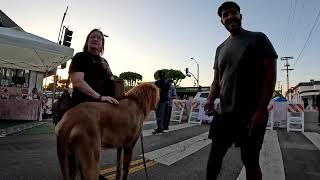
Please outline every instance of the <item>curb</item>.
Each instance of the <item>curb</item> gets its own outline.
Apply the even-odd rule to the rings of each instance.
[[[14,126],[2,129],[0,129],[0,138],[3,137],[7,137],[5,136],[10,135],[24,130],[39,126],[47,123],[45,122],[29,122],[31,123],[26,123],[19,125]]]

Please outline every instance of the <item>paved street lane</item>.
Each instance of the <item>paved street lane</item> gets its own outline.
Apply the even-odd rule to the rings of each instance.
[[[155,120],[151,118],[144,123],[144,147],[146,154],[148,171],[150,180],[205,180],[205,170],[211,142],[207,137],[209,125],[202,125],[171,123],[168,132],[161,135],[152,135],[151,133],[156,126]],[[1,155],[0,168],[0,180],[43,180],[54,180],[61,179],[60,170],[56,153],[55,138],[52,125],[47,123],[47,124],[22,132],[6,137],[0,138],[0,151]],[[299,132],[288,132],[282,128],[275,130],[268,130],[265,137],[265,141],[261,153],[261,159],[260,163],[264,173],[264,180],[286,180],[305,179],[316,180],[320,179],[320,167],[318,166],[320,161],[320,149],[319,151],[320,138],[319,131],[301,133]],[[240,159],[240,153],[239,148],[232,147],[225,156],[223,165],[219,180],[245,179],[243,166]],[[109,150],[102,150],[100,167],[102,174],[109,179],[114,179],[115,175],[116,150]],[[134,180],[141,180],[145,179],[144,168],[141,153],[141,145],[139,140],[134,150],[130,171],[129,179]]]

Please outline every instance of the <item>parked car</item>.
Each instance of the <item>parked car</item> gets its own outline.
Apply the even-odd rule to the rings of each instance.
[[[209,96],[209,91],[201,91],[203,92],[199,92],[195,95],[194,100],[199,100],[201,102],[206,102],[207,100],[208,94]],[[216,110],[219,112],[220,112],[220,100],[221,99],[217,98],[214,103],[215,105]]]

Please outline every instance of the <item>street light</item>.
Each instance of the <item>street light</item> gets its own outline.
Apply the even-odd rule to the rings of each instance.
[[[199,65],[197,61],[193,58],[189,58],[192,60],[197,64],[197,80],[196,78],[197,82],[197,86],[199,89]]]

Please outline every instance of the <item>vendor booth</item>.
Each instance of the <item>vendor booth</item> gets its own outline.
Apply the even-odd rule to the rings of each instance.
[[[42,83],[46,73],[56,68],[70,59],[73,54],[73,49],[50,41],[41,37],[26,32],[13,29],[0,27],[0,91],[1,95],[0,102],[0,119],[11,120],[41,120],[41,115],[43,103],[41,97],[37,98],[32,97],[35,95],[39,95],[42,90]],[[31,92],[36,89],[36,94]]]

